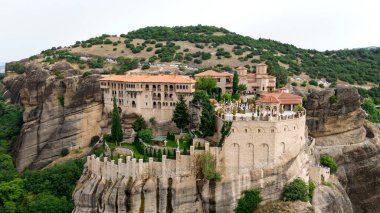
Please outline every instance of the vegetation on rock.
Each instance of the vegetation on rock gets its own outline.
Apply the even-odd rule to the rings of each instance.
[[[205,153],[201,155],[201,167],[202,177],[208,180],[215,181],[220,181],[221,179],[221,175],[216,171],[215,164],[215,159],[214,159],[212,154],[208,152],[205,152]]]
[[[293,181],[285,185],[282,195],[284,201],[293,201],[300,200],[305,202],[309,200],[309,188],[308,186],[302,179],[298,178]]]
[[[327,155],[323,155],[320,157],[320,161],[321,165],[325,166],[329,168],[331,173],[335,173],[336,172],[338,167],[337,168],[337,164],[335,160],[335,159]]]
[[[256,189],[252,189],[250,190],[246,190],[242,192],[242,195],[238,201],[236,208],[233,210],[237,213],[252,213],[257,209],[259,205],[262,200],[260,193],[260,191]]]

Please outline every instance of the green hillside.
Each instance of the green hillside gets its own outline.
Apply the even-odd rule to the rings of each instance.
[[[77,64],[77,67],[85,71],[89,69],[99,68],[107,72],[119,74],[135,68],[149,69],[152,64],[147,62],[160,63],[178,63],[201,69],[206,67],[218,70],[232,71],[236,66],[246,66],[250,72],[255,72],[254,65],[261,62],[269,64],[269,72],[277,77],[280,85],[287,83],[287,76],[294,74],[307,73],[312,79],[325,78],[329,82],[340,80],[355,84],[363,84],[367,82],[380,83],[380,48],[367,48],[347,50],[327,51],[323,52],[298,48],[293,45],[281,43],[270,39],[255,39],[237,34],[223,28],[197,25],[199,26],[173,27],[147,27],[116,36],[104,35],[83,41],[78,41],[72,46],[63,48],[59,47],[44,51],[42,55],[31,57],[32,61],[41,57],[44,61],[51,64],[64,59],[70,63]],[[109,64],[105,58],[117,59],[117,64]],[[82,60],[79,56],[93,57],[86,60]]]

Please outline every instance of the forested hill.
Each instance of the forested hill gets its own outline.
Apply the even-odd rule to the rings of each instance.
[[[238,66],[246,66],[253,73],[255,63],[264,62],[268,64],[271,73],[277,76],[280,83],[286,83],[287,76],[304,72],[312,78],[325,78],[330,82],[341,80],[351,83],[364,84],[368,82],[380,83],[380,48],[366,48],[347,50],[327,51],[323,52],[298,48],[293,45],[281,43],[270,39],[255,39],[237,34],[222,28],[197,25],[199,26],[173,27],[147,27],[116,36],[104,35],[83,41],[78,41],[72,46],[65,48],[54,48],[42,52],[42,56],[45,62],[54,63],[58,60],[65,59],[71,63],[78,63],[83,71],[89,68],[102,68],[106,71],[120,73],[140,66],[133,59],[137,59],[142,69],[149,69],[150,63],[169,62],[179,63],[197,68],[210,67],[216,69],[229,71]],[[105,66],[107,62],[103,58],[118,58],[119,67]],[[83,56],[100,57],[95,60],[84,61],[79,59],[78,55]],[[118,57],[124,56],[123,61]],[[131,59],[127,61],[125,57]]]
[[[202,26],[192,26],[190,27],[148,27],[133,31],[121,36],[131,39],[135,39],[140,38],[146,40],[169,41],[188,41],[192,43],[206,46],[202,51],[207,51],[207,46],[217,47],[223,44],[234,45],[232,54],[237,56],[248,65],[260,61],[264,61],[269,64],[272,69],[278,69],[280,63],[288,65],[288,72],[298,74],[302,71],[309,74],[311,78],[325,77],[330,82],[338,79],[352,83],[356,82],[362,85],[365,81],[380,82],[380,48],[330,51],[321,52],[314,50],[308,50],[295,47],[294,45],[286,44],[267,39],[255,39],[234,33],[222,28]],[[253,56],[260,56],[260,59],[252,60]]]

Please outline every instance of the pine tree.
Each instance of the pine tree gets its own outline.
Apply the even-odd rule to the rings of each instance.
[[[173,113],[172,120],[181,131],[182,133],[182,129],[188,126],[190,119],[189,119],[190,117],[188,111],[187,106],[183,97],[181,96],[180,95],[179,102],[177,102],[176,107]]]
[[[238,83],[239,85],[239,80],[237,72],[235,70],[233,77],[233,81],[232,94],[236,94],[238,91],[239,87]]]
[[[123,132],[122,130],[120,117],[118,109],[116,102],[116,97],[114,97],[113,101],[114,103],[112,115],[112,120],[111,133],[112,139],[116,142],[121,142],[123,138]]]
[[[209,136],[213,136],[215,132],[215,124],[214,115],[215,113],[213,108],[210,102],[205,102],[202,108],[201,121],[199,129],[202,132],[204,137]]]

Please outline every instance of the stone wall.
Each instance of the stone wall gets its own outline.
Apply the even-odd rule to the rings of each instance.
[[[92,156],[88,158],[85,171],[74,192],[75,212],[137,212],[142,210],[146,212],[168,212],[170,208],[175,212],[233,212],[238,198],[243,190],[254,188],[260,188],[265,201],[280,199],[283,186],[288,182],[299,177],[308,182],[309,155],[311,148],[306,142],[301,148],[297,147],[298,153],[293,156],[290,155],[282,161],[272,161],[278,163],[255,168],[248,169],[244,167],[237,169],[238,172],[233,172],[225,167],[228,159],[227,155],[232,154],[234,150],[225,151],[231,148],[227,146],[219,147],[210,147],[210,143],[204,142],[204,150],[195,150],[194,146],[190,146],[190,155],[182,155],[177,151],[175,160],[167,159],[164,154],[161,162],[154,162],[152,158],[145,162],[127,157],[125,161],[120,159],[117,163]],[[216,169],[222,176],[222,182],[208,181],[204,179],[199,179],[200,164],[199,157],[206,152],[210,152],[216,160]],[[250,161],[245,154],[241,153],[242,159],[246,158]],[[240,134],[236,132],[230,135]],[[241,141],[242,145],[246,141]]]

